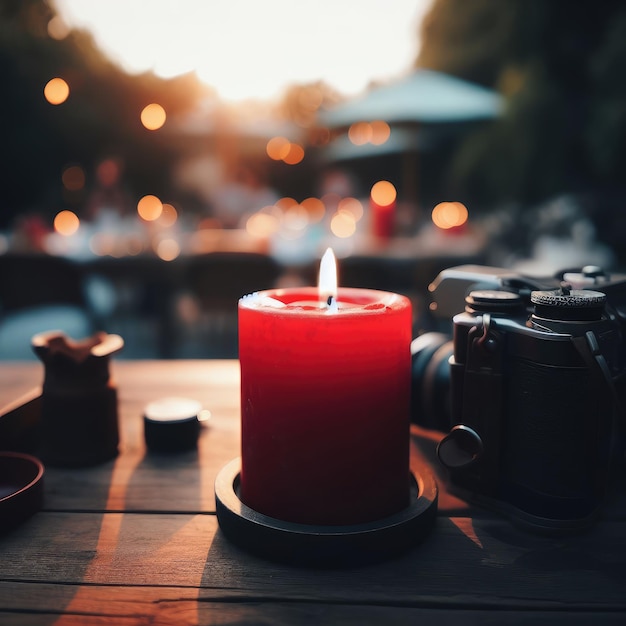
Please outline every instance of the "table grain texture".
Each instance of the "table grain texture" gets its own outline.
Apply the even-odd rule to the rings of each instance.
[[[439,512],[433,531],[424,542],[398,557],[379,564],[335,569],[316,569],[284,565],[254,557],[230,543],[220,531],[215,513],[214,480],[221,467],[240,454],[239,366],[236,360],[154,361],[117,361],[110,364],[119,394],[120,454],[115,460],[87,469],[46,468],[44,508],[16,529],[0,538],[0,625],[128,625],[265,624],[270,625],[395,624],[536,624],[626,624],[626,494],[623,486],[615,490],[600,522],[590,530],[576,536],[552,537],[531,534],[494,515],[468,505],[446,492],[445,479],[433,458],[437,436],[414,428],[411,437],[411,466],[416,472],[427,463],[437,475],[440,491]],[[171,395],[194,398],[211,411],[211,419],[203,426],[197,451],[165,456],[146,452],[141,409],[152,400]],[[41,385],[44,370],[39,363],[16,362],[0,364],[0,408]]]

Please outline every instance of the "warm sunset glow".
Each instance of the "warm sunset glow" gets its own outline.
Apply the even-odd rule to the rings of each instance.
[[[379,181],[371,188],[371,199],[380,206],[390,206],[396,199],[396,190],[393,184],[388,181]]]
[[[381,121],[372,121],[370,125],[372,132],[372,136],[370,140],[372,144],[376,145],[380,145],[385,143],[389,139],[391,132],[390,126],[387,122]]]
[[[303,147],[295,143],[291,143],[289,146],[289,150],[287,154],[283,159],[284,162],[289,165],[295,165],[299,163],[303,160],[305,154]]]
[[[160,128],[165,124],[166,118],[166,113],[163,107],[156,103],[151,103],[142,110],[140,117],[144,127],[149,130],[156,130]]]
[[[307,212],[309,219],[309,223],[318,223],[324,218],[326,209],[324,204],[320,198],[310,197],[302,201],[301,205]]]
[[[100,0],[55,0],[54,4],[67,25],[92,32],[99,48],[134,76],[151,71],[162,79],[193,72],[206,84],[216,89],[220,97],[227,100],[278,99],[289,84],[312,85],[303,96],[298,108],[305,113],[318,106],[320,95],[314,85],[323,83],[346,95],[359,95],[374,82],[397,76],[411,67],[419,45],[419,22],[433,0],[395,0],[391,3],[356,0],[319,0],[304,13],[299,3],[288,0],[276,0],[229,2],[204,2],[197,0],[134,0],[130,2],[108,2]],[[308,120],[296,115],[295,122],[299,124]]]
[[[137,211],[140,217],[146,221],[152,221],[156,220],[161,216],[163,209],[163,205],[160,199],[153,195],[146,195],[139,200],[137,207]]]
[[[468,211],[464,204],[457,202],[443,202],[436,205],[432,212],[432,220],[435,225],[442,229],[448,229],[461,226],[467,222],[468,218]]]
[[[57,233],[64,236],[70,236],[77,232],[80,225],[79,217],[71,211],[67,210],[62,210],[54,217],[54,228]]]
[[[336,236],[340,238],[347,238],[353,235],[356,231],[356,220],[349,212],[341,212],[335,214],[332,218],[330,225],[331,232]]]
[[[77,191],[83,188],[85,184],[85,174],[83,170],[80,166],[70,166],[63,171],[62,180],[64,187],[70,191]]]
[[[162,211],[159,217],[159,224],[165,227],[171,227],[177,222],[178,218],[178,213],[176,209],[173,205],[166,203],[162,204]]]
[[[48,82],[44,88],[44,95],[46,99],[50,104],[57,105],[61,104],[66,101],[69,96],[70,91],[68,83],[61,78],[53,78]]]
[[[289,154],[290,146],[290,141],[284,137],[278,136],[269,140],[266,147],[266,152],[271,159],[278,161],[283,160]]]

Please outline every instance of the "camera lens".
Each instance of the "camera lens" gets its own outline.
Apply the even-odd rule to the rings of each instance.
[[[413,422],[425,428],[443,431],[449,430],[451,418],[450,401],[450,372],[449,359],[453,353],[453,344],[449,336],[442,333],[432,332],[418,336],[411,344],[412,366],[411,418]]]

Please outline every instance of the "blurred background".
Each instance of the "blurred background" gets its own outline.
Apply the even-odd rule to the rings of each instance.
[[[626,197],[626,5],[620,0],[573,3],[567,0],[322,0],[312,3],[236,0],[227,3],[192,1],[0,0],[1,140],[0,183],[0,359],[34,359],[29,338],[37,332],[59,328],[78,340],[98,330],[122,334],[126,345],[119,358],[233,358],[237,356],[237,299],[245,293],[278,285],[315,284],[320,255],[330,245],[338,256],[340,285],[399,291],[414,302],[416,331],[429,326],[427,286],[441,269],[465,263],[489,264],[542,276],[592,263],[615,273],[626,266],[624,201]]]

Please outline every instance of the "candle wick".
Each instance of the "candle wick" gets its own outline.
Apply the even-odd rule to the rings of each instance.
[[[327,297],[326,302],[327,310],[330,312],[336,312],[338,311],[338,307],[336,298],[332,294]]]

